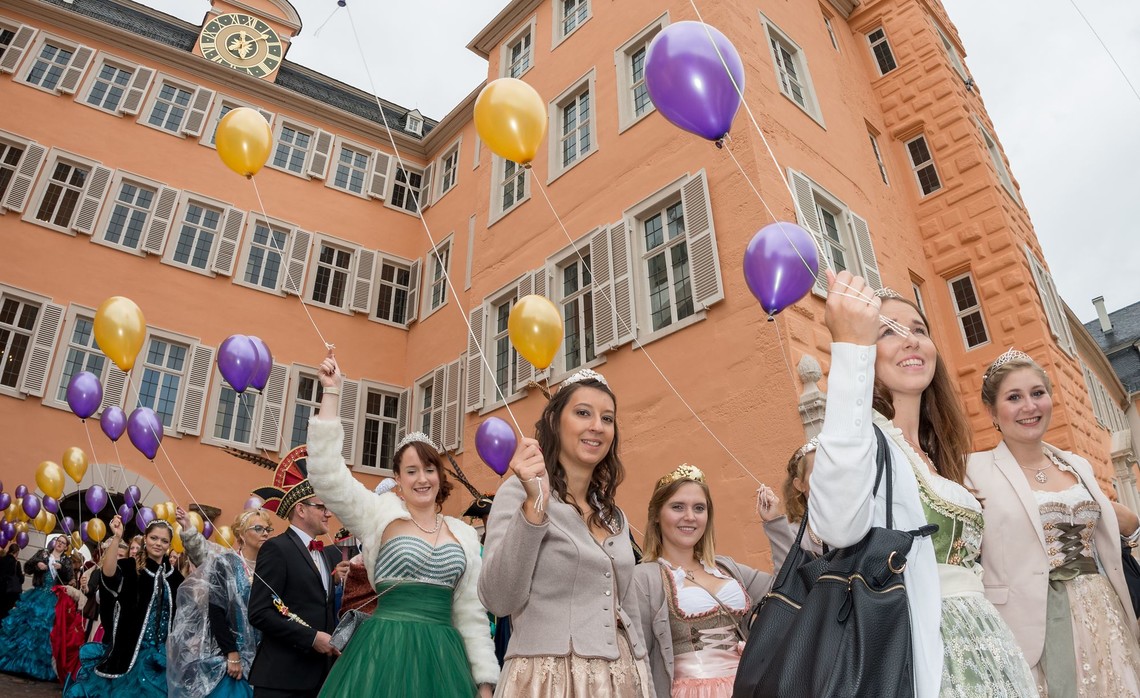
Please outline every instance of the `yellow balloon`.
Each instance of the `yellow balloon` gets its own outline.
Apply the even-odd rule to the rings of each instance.
[[[78,531],[73,531],[70,535],[70,539],[72,546],[77,550],[83,546],[81,535]]]
[[[474,120],[480,138],[497,155],[520,164],[527,164],[533,160],[546,133],[548,120],[546,104],[536,90],[524,81],[513,78],[501,78],[488,83],[478,96],[474,109]]]
[[[136,358],[144,342],[146,331],[146,321],[139,307],[130,299],[120,296],[115,296],[105,300],[97,310],[94,319],[94,328],[95,338],[99,348],[123,371],[129,371],[133,366]]]
[[[31,519],[21,505],[17,509],[16,513],[17,517],[20,522],[27,522],[31,520]]]
[[[192,511],[187,514],[188,518],[193,527],[200,533],[202,533],[204,529],[204,522],[201,515],[196,512]]]
[[[46,516],[50,513],[43,509],[42,509],[32,521],[32,525],[35,530],[43,532],[44,526],[46,522]]]
[[[62,497],[64,489],[64,470],[57,464],[50,461],[43,461],[38,465],[35,477],[36,483],[40,489],[44,494],[53,498],[58,499]]]
[[[87,532],[90,539],[96,542],[101,542],[107,533],[106,524],[100,519],[94,518],[87,521]]]
[[[27,523],[22,521],[16,524],[15,527],[17,533],[26,533],[28,529]]]
[[[220,121],[216,130],[215,143],[217,152],[224,164],[233,171],[245,177],[252,177],[264,166],[272,149],[272,131],[266,120],[257,110],[246,107],[231,109]]]
[[[168,500],[165,504],[166,519],[169,523],[173,524],[177,523],[175,518],[177,506],[172,502]]]
[[[11,522],[16,520],[18,516],[19,505],[13,502],[4,512],[4,517],[5,521]]]
[[[223,525],[215,528],[215,532],[214,539],[220,544],[228,548],[232,548],[235,544],[235,540],[233,532],[230,526]]]
[[[65,450],[62,459],[62,465],[63,469],[74,482],[79,483],[83,478],[88,467],[88,460],[84,451],[78,447],[73,446]]]
[[[165,503],[157,503],[151,507],[152,511],[154,514],[155,519],[166,520],[165,509],[166,506]]]
[[[173,536],[171,542],[171,549],[175,552],[180,553],[184,552],[184,548],[181,537],[182,526],[175,522]]]
[[[38,530],[46,534],[49,534],[53,532],[56,526],[57,520],[55,515],[50,512],[42,510],[36,518],[36,526]]]
[[[511,343],[524,358],[540,370],[547,368],[552,362],[563,339],[563,324],[561,315],[553,303],[545,297],[532,294],[519,299],[511,310],[508,321],[508,332]]]

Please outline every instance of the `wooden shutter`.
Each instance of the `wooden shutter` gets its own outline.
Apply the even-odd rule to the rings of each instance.
[[[548,295],[548,268],[545,266],[532,273],[532,293],[536,295],[550,299]],[[550,367],[540,370],[535,367],[534,381],[540,381],[549,378],[550,372]]]
[[[154,76],[155,70],[142,66],[137,66],[131,78],[128,88],[120,105],[119,111],[123,114],[130,115],[138,114],[147,90]]]
[[[431,429],[430,437],[436,445],[441,445],[443,438],[443,429],[446,382],[446,365],[441,365],[434,370],[432,382]]]
[[[107,361],[107,372],[104,378],[103,386],[104,390],[101,411],[113,406],[123,408],[126,391],[127,374],[118,368],[113,362]]]
[[[73,225],[74,230],[81,233],[88,234],[92,233],[104,200],[111,182],[113,170],[98,164],[93,167],[84,187],[82,198]]]
[[[612,346],[616,347],[629,343],[634,339],[636,332],[634,312],[634,292],[630,246],[631,241],[625,221],[621,220],[609,226],[608,238],[610,247],[610,256],[613,284],[613,294],[612,299],[615,319],[614,326],[616,336]]]
[[[461,361],[457,360],[444,365],[443,395],[444,401],[442,418],[443,424],[441,445],[444,450],[453,451],[460,449],[461,439],[461,430],[463,410],[460,404],[461,386]]]
[[[289,244],[289,250],[286,273],[283,280],[283,289],[286,293],[301,296],[303,292],[306,263],[312,236],[309,232],[299,229],[293,229]]]
[[[147,231],[140,249],[147,253],[162,256],[179,196],[179,190],[164,186],[160,186],[155,197],[155,206],[147,225]]]
[[[185,383],[185,391],[175,424],[177,431],[187,435],[199,436],[201,432],[205,400],[214,361],[214,348],[203,344],[196,344],[191,347],[189,366]]]
[[[273,452],[279,452],[282,433],[283,417],[287,394],[286,390],[290,368],[282,364],[274,363],[265,387],[261,395],[261,417],[256,444],[258,448]]]
[[[405,389],[399,393],[398,399],[397,414],[396,435],[397,443],[405,437],[408,431],[408,423],[411,392],[409,389]],[[388,464],[381,464],[385,468]]]
[[[369,314],[372,303],[372,293],[377,255],[375,251],[359,247],[356,252],[356,263],[354,271],[352,293],[350,300],[349,307],[352,311]]]
[[[58,90],[65,94],[74,94],[78,87],[83,75],[96,51],[80,44],[76,49],[59,83]]]
[[[418,319],[420,274],[422,266],[421,260],[417,259],[411,264],[409,276],[409,286],[407,300],[407,307],[405,324],[409,324]],[[429,260],[431,259],[431,255],[429,255]]]
[[[34,39],[37,29],[23,24],[17,30],[11,42],[0,59],[0,73],[14,73],[21,59]]]
[[[387,191],[388,171],[392,157],[381,151],[375,151],[373,157],[372,170],[369,175],[369,182],[367,190],[368,195],[377,199],[386,199]]]
[[[342,384],[339,408],[339,416],[344,432],[344,441],[342,447],[342,456],[347,464],[353,463],[354,459],[356,439],[356,434],[355,430],[359,404],[360,382],[345,379]]]
[[[882,288],[882,282],[875,252],[873,246],[868,224],[866,220],[854,213],[849,211],[850,222],[856,242],[862,275],[871,287],[877,290]]]
[[[211,103],[215,95],[215,91],[202,87],[198,87],[191,100],[191,104],[182,129],[183,133],[189,136],[198,137],[202,134]]]
[[[421,180],[421,192],[418,198],[420,209],[422,211],[430,207],[434,201],[433,196],[433,184],[432,180],[434,169],[434,164],[428,164],[423,172]]]
[[[518,390],[524,390],[529,382],[534,379],[535,367],[513,348],[513,343],[510,351],[517,354],[515,365],[515,385]],[[533,272],[526,272],[516,285],[516,300],[521,300],[526,296],[533,294]]]
[[[29,142],[26,147],[3,200],[3,207],[11,211],[23,212],[30,194],[32,185],[47,154],[47,148],[33,142]]]
[[[706,171],[701,170],[682,186],[682,205],[689,260],[693,298],[699,308],[705,308],[724,299],[724,290],[716,242]]]
[[[212,267],[214,272],[227,276],[232,276],[237,256],[238,246],[240,242],[241,232],[246,213],[233,207],[227,207],[224,212],[223,220],[218,243],[218,247]]]
[[[318,128],[312,138],[311,152],[309,158],[308,166],[306,171],[309,176],[318,179],[325,179],[334,142],[333,134]]]
[[[56,342],[60,332],[64,316],[64,306],[52,303],[43,303],[40,308],[39,316],[30,351],[28,351],[20,391],[28,395],[43,397]]]
[[[812,289],[813,293],[822,297],[827,297],[827,278],[826,273],[829,266],[822,229],[815,203],[814,195],[811,182],[807,177],[796,171],[789,169],[788,174],[795,194],[794,203],[799,224],[812,235],[816,243],[819,266],[815,284]]]
[[[613,272],[610,256],[608,227],[602,227],[590,234],[590,244],[592,287],[592,295],[595,355],[599,356],[610,349],[616,336],[616,319],[613,308]]]
[[[485,309],[483,305],[478,305],[469,313],[470,330],[468,337],[465,412],[479,411],[483,405],[483,384],[484,368],[481,353],[484,336],[484,327]]]

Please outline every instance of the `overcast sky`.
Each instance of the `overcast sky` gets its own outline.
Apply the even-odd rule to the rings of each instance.
[[[1072,4],[1083,12],[1138,90],[1140,86],[1140,1],[1121,0],[943,0],[966,45],[966,63],[980,89],[1019,184],[1060,293],[1083,321],[1096,318],[1090,299],[1104,294],[1109,311],[1140,301],[1140,110],[1140,102]],[[380,96],[439,120],[486,77],[486,64],[464,47],[508,0],[418,0],[413,3],[349,0],[365,48],[368,67]],[[336,0],[292,0],[305,25],[289,52],[288,59],[367,90],[369,85],[345,9],[337,9]],[[145,4],[198,24],[210,6],[208,0],[142,0]]]

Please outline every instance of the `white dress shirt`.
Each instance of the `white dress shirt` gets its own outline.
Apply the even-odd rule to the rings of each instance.
[[[326,594],[329,590],[330,574],[325,557],[322,552],[314,550],[309,550],[309,554],[320,572],[322,581]],[[314,538],[294,525],[290,525],[290,529],[296,533],[305,547],[308,548],[309,544]]]

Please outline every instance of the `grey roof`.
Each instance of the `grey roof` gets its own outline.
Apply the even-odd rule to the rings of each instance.
[[[41,0],[47,3],[105,23],[187,52],[191,52],[198,36],[198,28],[175,18],[160,18],[157,12],[136,9],[135,3],[112,0],[88,0],[71,3],[60,0]],[[285,60],[278,71],[275,83],[286,89],[373,122],[382,126],[384,122],[375,97],[328,77],[314,73]],[[409,111],[381,99],[389,128],[403,131]],[[421,138],[426,136],[439,122],[425,118]]]
[[[1113,329],[1107,334],[1102,331],[1098,320],[1085,323],[1085,327],[1093,338],[1108,357],[1115,371],[1129,393],[1140,392],[1140,350],[1135,346],[1140,340],[1140,301],[1108,314]]]

